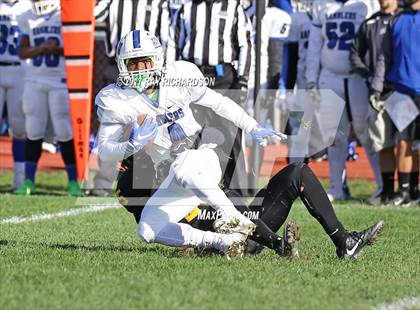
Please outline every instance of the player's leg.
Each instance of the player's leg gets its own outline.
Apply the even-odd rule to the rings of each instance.
[[[75,157],[75,153],[73,137],[73,132],[71,123],[69,101],[69,95],[67,89],[61,88],[51,88],[48,95],[49,111],[55,135],[56,138],[61,147],[61,152],[68,178],[69,181],[67,189],[68,194],[72,196],[80,196],[80,187],[77,181],[77,171]]]
[[[362,247],[375,239],[383,227],[383,221],[379,222],[366,230],[358,233],[351,233],[347,232],[337,217],[329,199],[319,180],[308,166],[302,163],[296,163],[288,166],[270,179],[269,184],[256,195],[256,202],[249,208],[252,210],[260,210],[260,218],[271,230],[276,231],[282,226],[285,221],[296,198],[300,197],[309,212],[321,225],[336,247],[338,257],[352,257],[358,253]],[[258,208],[260,199],[264,199]],[[349,246],[350,252],[346,252]]]
[[[20,82],[16,82],[21,78],[20,75],[22,71],[18,68],[14,68],[9,74],[10,82],[10,88],[7,89],[6,99],[8,111],[8,115],[12,138],[12,150],[14,162],[14,170],[13,189],[15,190],[23,184],[25,177],[25,142],[26,138],[25,125],[25,117],[22,106],[22,94],[23,88]]]
[[[22,99],[23,103],[23,111],[25,115],[25,129],[27,137],[26,139],[25,154],[25,179],[24,184],[14,193],[22,195],[29,195],[35,192],[35,177],[38,163],[42,150],[42,142],[46,132],[48,116],[48,98],[46,90],[42,86],[35,82],[29,81],[25,81]]]
[[[377,186],[377,189],[372,198],[379,197],[383,189],[383,185],[379,162],[379,156],[378,152],[374,151],[372,143],[373,142],[369,135],[368,129],[369,115],[368,90],[364,80],[360,78],[350,78],[348,81],[348,91],[351,115],[352,115],[352,120],[353,128],[359,140],[363,146],[374,174]]]
[[[368,134],[372,142],[373,149],[379,152],[379,160],[383,185],[383,188],[379,202],[371,201],[375,204],[380,203],[385,205],[389,205],[394,194],[394,186],[395,178],[394,178],[396,166],[396,159],[394,151],[395,146],[394,131],[394,126],[389,116],[385,110],[382,110],[378,112],[370,108],[369,112],[368,129]]]
[[[243,253],[243,247],[246,236],[239,234],[221,234],[197,229],[188,224],[183,223],[179,223],[182,219],[190,213],[194,208],[200,204],[201,200],[196,196],[190,190],[183,187],[174,180],[173,169],[167,178],[160,187],[147,202],[141,214],[140,220],[137,226],[137,231],[142,240],[149,243],[155,242],[170,246],[189,246],[199,248],[203,248],[212,247],[225,253],[227,257],[239,255]]]
[[[22,94],[20,87],[19,89],[9,89],[7,96],[8,115],[11,134],[13,138],[12,143],[12,150],[14,162],[14,171],[13,188],[16,189],[20,187],[23,183],[25,178],[25,143],[26,139],[25,124],[25,117],[22,110],[22,102],[21,98]]]
[[[413,151],[413,141],[417,140],[419,139],[418,126],[416,120],[411,123],[401,132],[396,130],[395,138],[397,142],[397,160],[398,182],[398,190],[391,202],[394,206],[407,206],[411,204],[410,189],[410,182],[413,186],[419,182],[414,180],[413,176],[418,176],[414,173],[418,172],[418,162],[417,158],[418,154],[418,150]]]
[[[350,130],[350,126],[346,110],[344,108],[334,142],[328,149],[328,160],[330,172],[330,180],[331,186],[328,192],[331,200],[345,198],[343,190],[343,173],[347,156],[347,141]],[[327,70],[322,70],[320,75],[319,82],[320,89],[328,89],[333,91],[342,98],[344,98],[344,85],[343,78],[328,72]],[[322,93],[321,96],[321,105],[323,104],[322,99]]]
[[[215,209],[220,212],[221,217],[215,223],[215,230],[221,232],[229,227],[230,232],[233,225],[239,231],[245,234],[250,234],[256,226],[250,220],[237,211],[234,205],[227,197],[225,193],[220,189],[219,184],[222,176],[219,159],[214,150],[207,148],[201,148],[197,150],[189,150],[182,153],[178,156],[171,166],[171,170],[173,170],[176,181],[183,187],[189,190],[200,199],[207,203]]]

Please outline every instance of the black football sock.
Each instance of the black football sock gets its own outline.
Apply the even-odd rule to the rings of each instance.
[[[248,238],[259,243],[260,244],[272,249],[278,253],[282,253],[282,238],[274,232],[260,219],[251,219],[256,225],[256,229],[253,234]],[[242,213],[249,214],[253,214],[251,210],[244,206],[234,206]],[[255,214],[258,215],[258,213]]]
[[[419,187],[418,188],[419,178],[419,172],[411,172],[410,175],[410,195],[412,199],[417,199]]]
[[[382,197],[387,198],[391,197],[393,195],[394,191],[394,183],[395,181],[394,172],[382,172],[381,175],[382,175],[383,185],[383,190]]]
[[[405,191],[405,192],[409,191],[410,183],[410,173],[398,172],[398,177],[399,191]]]
[[[326,193],[318,179],[313,173],[311,169],[305,165],[301,170],[301,199],[311,215],[320,223],[335,245],[337,247],[341,247],[348,235],[348,234],[337,217],[330,201]]]

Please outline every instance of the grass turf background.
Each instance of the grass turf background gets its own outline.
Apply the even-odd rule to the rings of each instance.
[[[257,256],[229,262],[218,256],[198,257],[191,251],[141,243],[136,235],[133,217],[122,209],[112,210],[38,222],[13,225],[0,223],[0,301],[3,309],[55,308],[70,309],[173,309],[177,308],[190,309],[370,309],[376,305],[402,298],[414,296],[420,297],[420,208],[416,206],[405,209],[368,207],[359,198],[346,203],[337,204],[336,211],[345,226],[353,230],[363,229],[378,219],[384,219],[388,226],[379,242],[365,251],[359,259],[348,261],[336,260],[334,247],[319,225],[308,213],[301,202],[296,203],[290,216],[300,224],[302,236],[300,247],[301,259],[292,261],[280,258],[268,250]],[[0,220],[8,217],[56,212],[77,207],[75,199],[63,196],[66,180],[64,173],[40,173],[38,180],[39,195],[28,197],[19,197],[8,194],[0,194]],[[373,184],[357,181],[350,184],[354,197],[367,197],[373,189]],[[0,190],[9,190],[10,173],[0,175]]]

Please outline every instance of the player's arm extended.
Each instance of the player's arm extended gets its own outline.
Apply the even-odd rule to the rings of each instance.
[[[228,120],[234,123],[236,126],[249,133],[258,125],[257,121],[250,116],[237,104],[229,98],[224,96],[209,88],[205,88],[204,91],[199,98],[193,101],[193,103],[207,107],[212,109],[215,113]]]

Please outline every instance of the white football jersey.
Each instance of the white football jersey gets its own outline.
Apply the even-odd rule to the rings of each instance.
[[[238,105],[231,100],[208,88],[204,77],[196,65],[183,61],[176,61],[167,66],[166,72],[160,84],[157,102],[153,101],[146,95],[132,88],[125,88],[112,84],[102,89],[96,97],[95,103],[101,126],[99,133],[99,155],[105,160],[122,160],[125,155],[125,151],[127,147],[127,137],[125,133],[130,129],[130,125],[140,115],[145,114],[156,119],[158,126],[158,133],[152,146],[145,151],[150,155],[155,165],[162,161],[170,158],[170,148],[173,143],[186,137],[191,136],[201,130],[201,126],[196,121],[190,107],[191,103],[199,104],[210,108],[223,117],[231,121],[240,128],[249,133],[257,125],[256,121],[245,113]]]
[[[19,8],[19,3],[14,3],[4,2],[0,1],[0,62],[12,63],[13,62],[19,62],[20,60],[18,54],[18,48],[20,31],[18,26],[17,17],[20,13]]]
[[[349,51],[355,36],[362,22],[378,10],[378,1],[364,0],[349,0],[345,2],[336,0],[316,0],[313,4],[312,10],[313,20],[313,27],[321,29],[321,33],[315,31],[311,31],[309,48],[312,49],[311,45],[312,41],[312,33],[322,36],[322,45],[320,59],[321,68],[325,68],[335,74],[348,76],[350,71]],[[310,52],[310,56],[307,61],[311,61],[319,55],[315,55],[318,51],[314,53]],[[313,80],[308,78],[308,81]]]
[[[298,43],[298,54],[299,58],[297,67],[298,75],[304,75],[305,70],[306,66],[306,57],[308,45],[310,30],[312,23],[312,15],[308,12],[296,12],[292,14],[291,19],[292,19],[290,32],[288,40],[291,42],[295,42]]]
[[[34,13],[32,9],[30,9],[18,16],[19,27],[23,34],[29,37],[30,46],[39,46],[45,42],[52,41],[56,43],[59,47],[63,47],[61,14],[59,9],[50,14],[41,16]],[[47,80],[61,81],[65,79],[66,74],[65,67],[65,61],[64,56],[50,54],[46,55],[40,55],[30,60],[29,64],[26,66],[25,79],[38,81]]]

